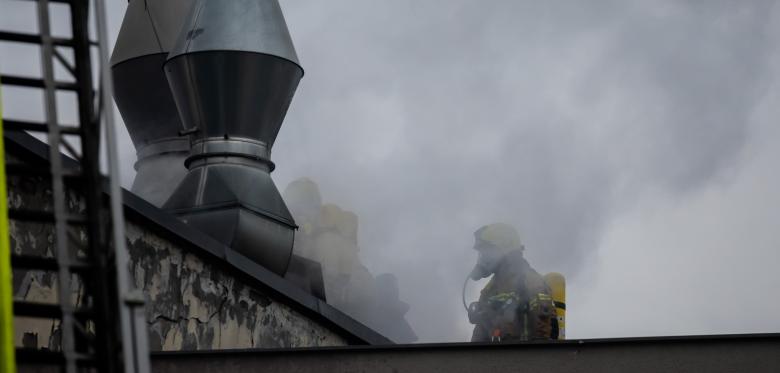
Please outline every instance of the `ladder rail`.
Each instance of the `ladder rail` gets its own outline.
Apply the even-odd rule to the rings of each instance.
[[[3,85],[30,87],[43,90],[45,122],[8,119],[6,130],[45,133],[49,146],[49,165],[34,166],[16,162],[8,167],[9,174],[18,177],[40,177],[51,182],[51,206],[27,210],[23,207],[10,210],[8,218],[18,221],[53,225],[55,257],[39,257],[21,254],[10,256],[12,267],[24,271],[44,271],[56,275],[58,303],[44,304],[21,300],[12,302],[12,307],[21,316],[59,319],[60,348],[48,351],[16,349],[17,360],[21,355],[24,361],[37,361],[35,356],[48,357],[39,361],[60,365],[66,373],[75,372],[88,365],[107,372],[145,373],[149,371],[149,355],[143,294],[136,290],[126,269],[129,261],[125,240],[123,209],[115,129],[105,0],[32,0],[37,2],[38,34],[0,30],[0,40],[40,45],[41,77],[3,75],[0,80]],[[71,37],[65,38],[52,36],[50,3],[67,3],[70,9]],[[61,91],[75,91],[78,117],[76,125],[64,126],[58,119],[56,94]],[[101,123],[105,128],[106,153],[109,164],[109,198],[105,201],[102,187],[104,179],[100,172]],[[69,211],[68,192],[75,184],[84,200],[85,211]],[[78,284],[89,297],[89,302],[73,301],[74,275],[82,279]],[[57,81],[53,70],[58,62],[73,78],[66,81]],[[63,150],[73,155],[80,166],[64,169]],[[97,40],[90,40],[90,6],[93,6]],[[84,242],[73,238],[74,228],[87,234]],[[74,136],[80,140],[79,152],[65,137]],[[69,48],[73,58],[66,58],[57,48]],[[95,87],[92,74],[99,67],[99,84]],[[73,249],[77,247],[87,255],[82,259]],[[97,64],[93,59],[93,47],[98,51]],[[117,311],[120,320],[113,318]]]
[[[64,372],[69,373],[75,373],[76,369],[73,309],[71,302],[71,278],[67,237],[66,209],[64,184],[62,176],[62,164],[59,152],[61,140],[57,116],[56,89],[53,64],[54,44],[51,36],[49,6],[48,0],[38,0],[37,5],[38,24],[41,43],[41,60],[42,78],[44,86],[44,112],[48,131],[49,155],[55,234],[56,259],[59,267],[57,271],[60,315],[60,347],[64,360]]]
[[[81,156],[80,160],[84,181],[83,195],[85,201],[87,221],[87,253],[95,264],[91,282],[86,284],[90,293],[95,299],[93,320],[97,333],[94,345],[96,357],[101,371],[112,372],[121,371],[121,333],[115,317],[116,310],[116,269],[110,261],[111,257],[110,227],[103,197],[103,177],[100,172],[100,120],[101,114],[96,105],[96,88],[93,82],[93,72],[96,67],[92,61],[94,43],[90,38],[89,8],[93,2],[89,0],[80,0],[71,2],[72,32],[74,57],[75,77],[79,87],[77,97],[81,142]]]

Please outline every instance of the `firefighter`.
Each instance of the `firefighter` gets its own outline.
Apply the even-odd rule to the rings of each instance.
[[[524,246],[517,231],[512,226],[502,223],[496,223],[482,227],[476,231],[474,248],[478,253],[478,260],[469,277],[474,281],[492,276],[488,284],[482,289],[479,301],[471,304],[468,308],[469,321],[475,325],[472,336],[472,342],[502,342],[557,339],[557,319],[550,289],[542,278],[523,257]]]

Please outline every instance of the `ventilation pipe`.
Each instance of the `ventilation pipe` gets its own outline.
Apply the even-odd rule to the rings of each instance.
[[[137,153],[136,174],[131,190],[138,195],[156,206],[161,206],[186,174],[184,162],[189,150],[189,143],[186,138],[179,135],[181,123],[162,68],[168,53],[183,24],[182,14],[188,13],[193,0],[130,0],[111,59],[116,102]]]
[[[272,147],[303,72],[300,67],[278,0],[197,0],[165,64],[165,72],[186,132],[190,133],[192,143],[189,156],[185,163],[189,172],[163,207],[192,225],[274,272],[283,276],[289,265],[296,225],[270,176],[275,167],[270,158]]]

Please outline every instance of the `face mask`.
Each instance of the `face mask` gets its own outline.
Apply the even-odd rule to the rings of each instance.
[[[477,263],[472,271],[470,275],[471,279],[475,281],[492,275],[503,257],[503,254],[498,250],[480,250]]]

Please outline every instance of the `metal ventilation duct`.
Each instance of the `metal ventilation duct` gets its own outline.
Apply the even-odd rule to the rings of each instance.
[[[185,163],[190,171],[164,206],[186,221],[278,274],[285,274],[289,264],[296,225],[270,176],[275,166],[270,159],[272,147],[303,72],[299,64],[278,0],[198,0],[165,64],[165,71],[183,123],[192,133],[192,149]]]
[[[189,141],[178,134],[182,126],[163,69],[167,55],[180,31],[184,20],[182,15],[188,13],[193,0],[131,0],[128,6],[111,60],[116,102],[137,152],[136,175],[131,190],[154,205],[161,206],[186,174],[184,162],[189,150]]]

